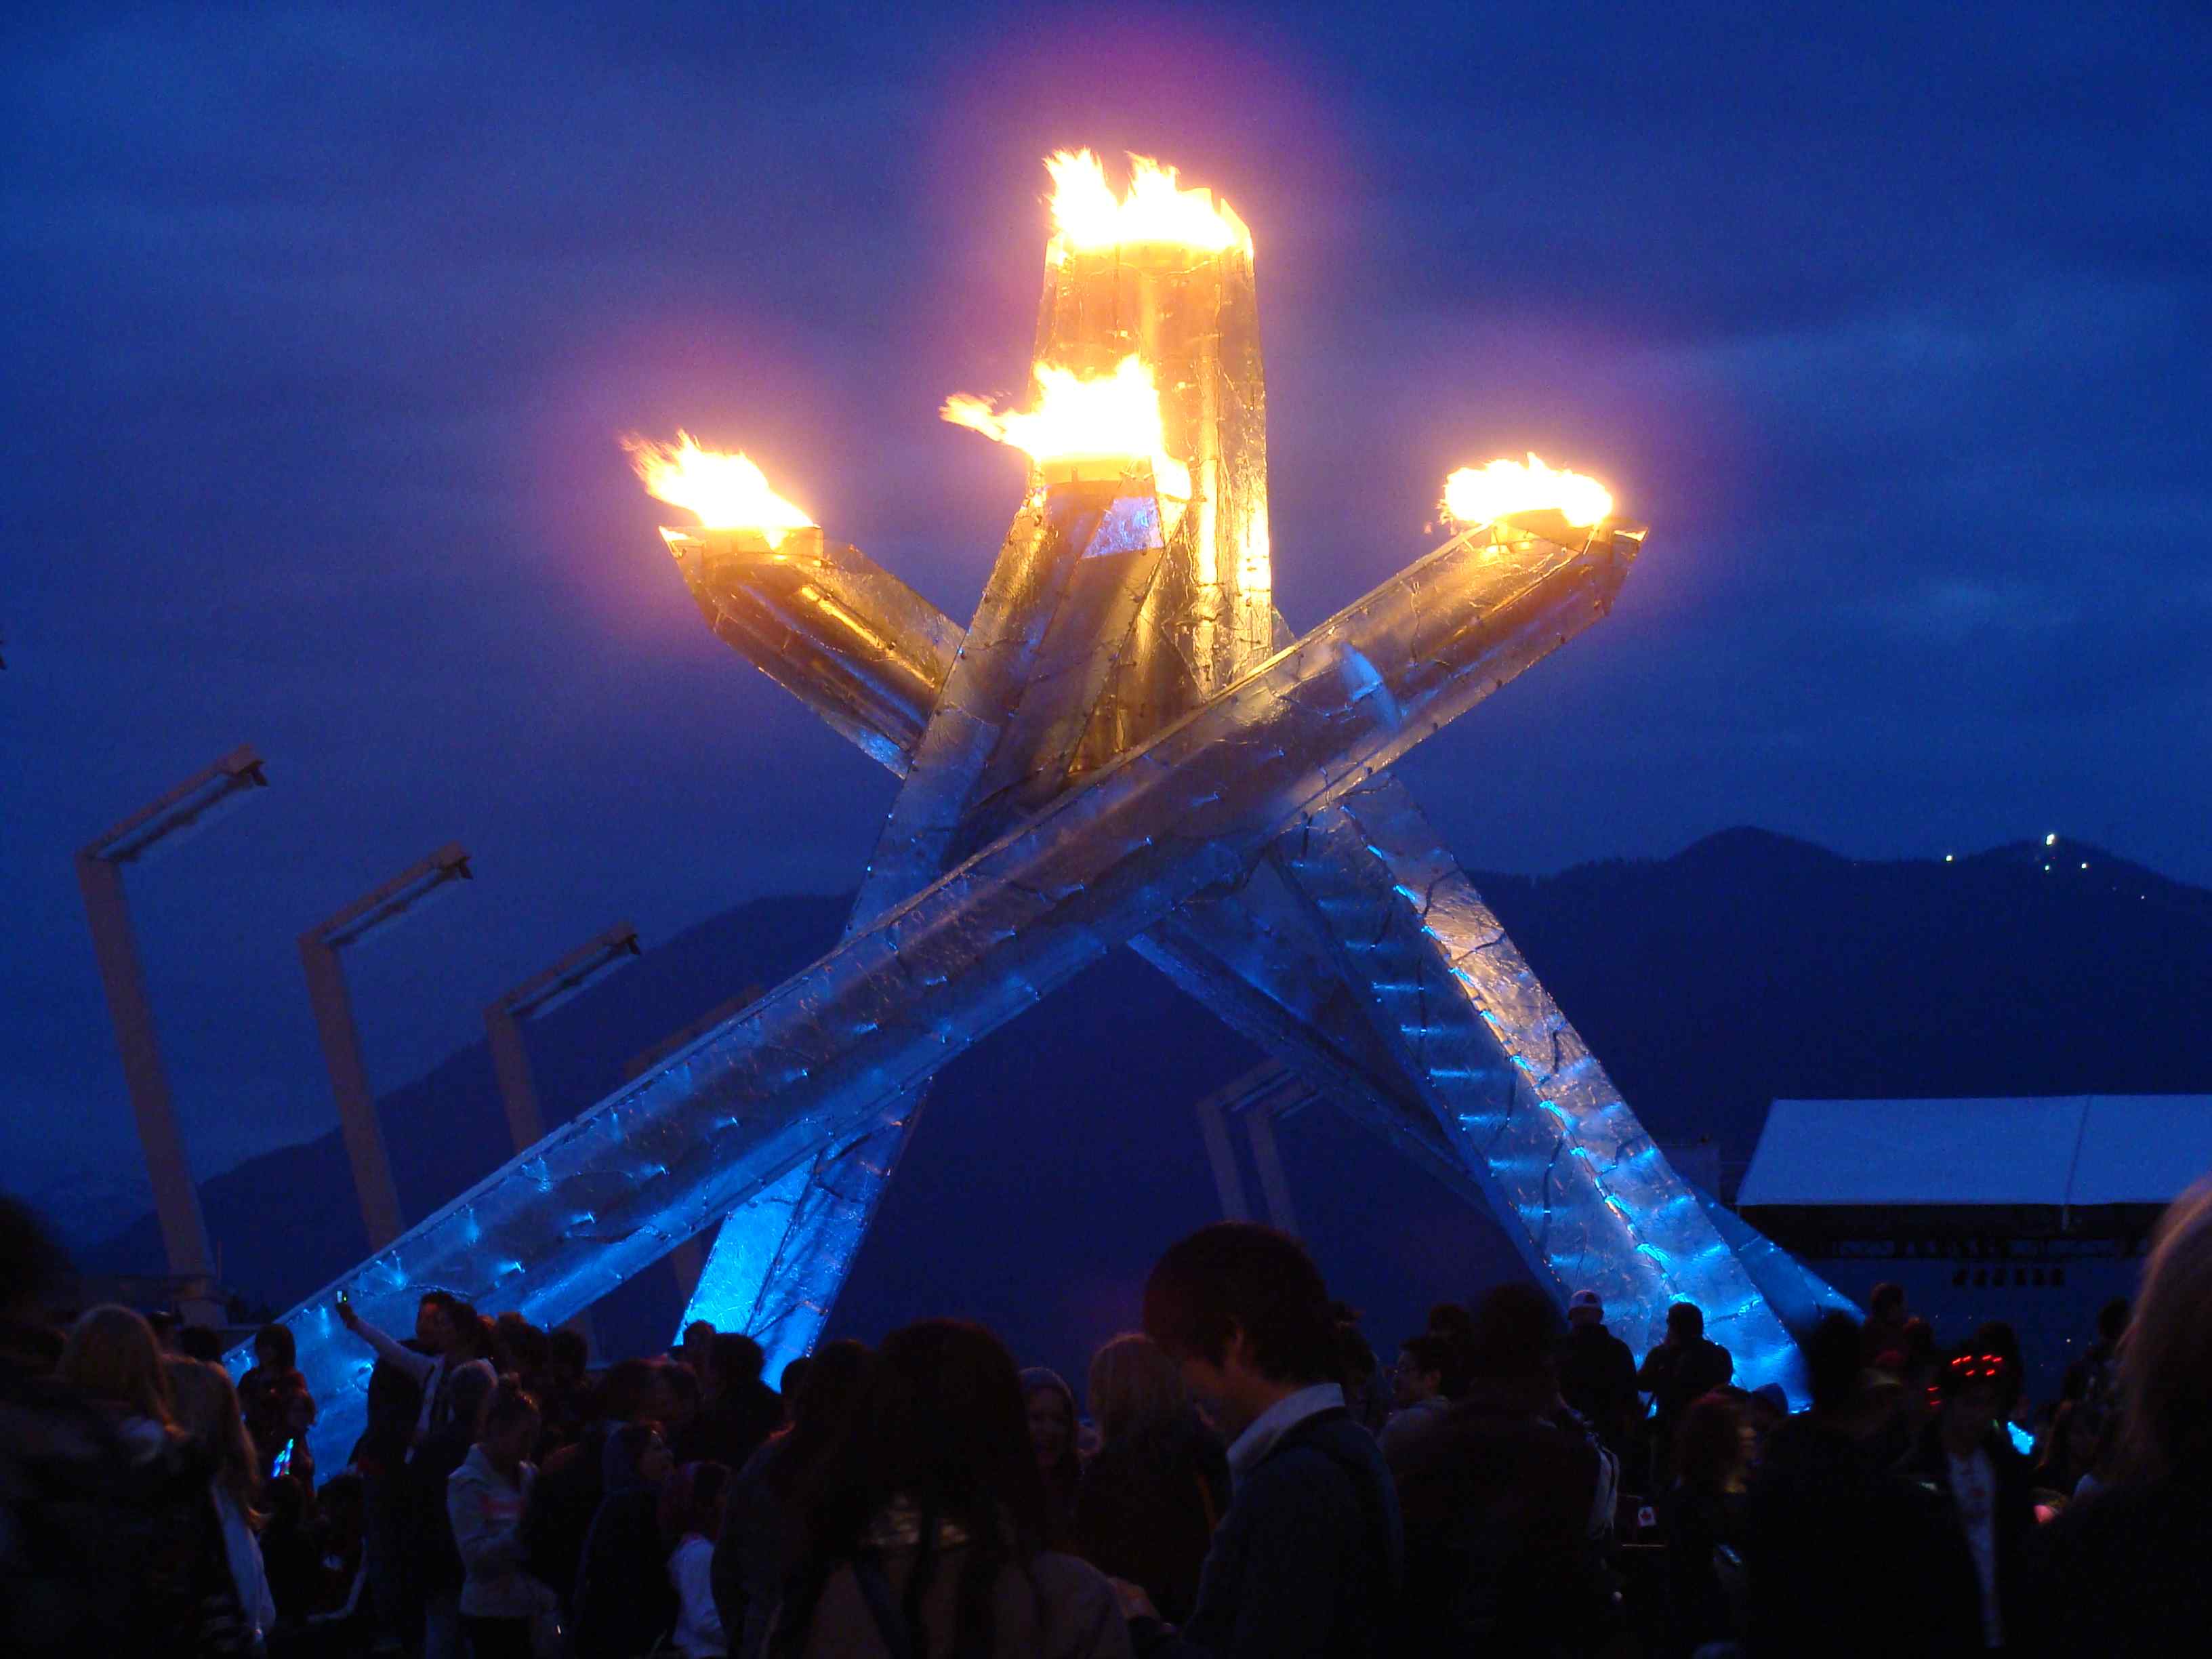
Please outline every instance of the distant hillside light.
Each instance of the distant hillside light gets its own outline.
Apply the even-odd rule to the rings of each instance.
[[[2057,844],[2058,838],[2055,832],[2045,835],[2045,847],[2053,847]]]

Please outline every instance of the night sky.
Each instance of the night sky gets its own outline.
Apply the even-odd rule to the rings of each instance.
[[[0,519],[0,1181],[74,1213],[138,1207],[143,1176],[69,858],[100,829],[241,741],[263,750],[273,787],[128,880],[180,1111],[202,1176],[333,1123],[293,942],[300,930],[449,838],[467,844],[480,879],[349,961],[373,1076],[389,1087],[477,1035],[484,1001],[621,916],[653,940],[755,894],[848,887],[865,862],[892,781],[706,634],[615,440],[678,427],[755,455],[783,492],[964,619],[1022,486],[1022,459],[935,418],[947,392],[1021,390],[1047,227],[1040,157],[1062,145],[1155,154],[1228,198],[1255,230],[1267,356],[1277,595],[1307,626],[1418,556],[1446,471],[1523,449],[1602,477],[1654,533],[1614,617],[1421,751],[1406,769],[1470,866],[1537,872],[1601,855],[1662,855],[1718,827],[1754,822],[1864,856],[1941,854],[2057,830],[2209,883],[2212,323],[2211,27],[2201,6],[1854,7],[1815,27],[1795,7],[1006,8],[27,8],[0,25],[0,302],[9,331]]]

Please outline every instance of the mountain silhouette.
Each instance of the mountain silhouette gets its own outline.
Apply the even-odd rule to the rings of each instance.
[[[1724,1196],[1751,1152],[1770,1098],[2212,1091],[2203,1012],[2212,983],[2212,896],[2078,842],[2021,843],[1948,860],[1858,860],[1761,830],[1717,833],[1668,859],[1599,861],[1542,877],[1475,874],[1476,883],[1656,1139],[1718,1146]],[[832,1327],[866,1336],[928,1311],[986,1319],[1024,1355],[1077,1371],[1090,1345],[1134,1322],[1144,1272],[1164,1244],[1220,1212],[1190,1108],[1262,1058],[1129,953],[1119,951],[945,1068]],[[1314,1109],[1280,1131],[1299,1223],[1341,1296],[1367,1307],[1378,1343],[1419,1327],[1426,1305],[1518,1270],[1497,1227],[1331,1109]],[[631,1061],[677,1032],[782,979],[836,943],[848,906],[843,896],[794,895],[744,903],[664,942],[527,1029],[545,1117],[556,1124],[616,1088]],[[253,1299],[286,1306],[360,1261],[367,1248],[336,1128],[318,1140],[265,1153],[204,1183],[203,1204],[229,1282]],[[380,1100],[404,1213],[421,1218],[502,1162],[509,1149],[490,1063],[479,1042]],[[678,1312],[671,1274],[647,1274],[601,1309],[599,1335],[610,1352],[665,1346]],[[143,1271],[162,1258],[149,1213],[79,1257],[87,1267]]]

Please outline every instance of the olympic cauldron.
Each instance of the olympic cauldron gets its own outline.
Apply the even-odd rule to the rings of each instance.
[[[702,520],[662,534],[712,629],[902,781],[838,948],[517,1157],[287,1316],[324,1413],[316,1438],[343,1458],[369,1364],[332,1312],[340,1291],[372,1322],[404,1329],[430,1287],[548,1324],[568,1318],[685,1240],[721,1224],[688,1316],[757,1336],[775,1365],[811,1346],[939,1066],[1118,945],[1130,944],[1232,1027],[1407,1151],[1463,1170],[1547,1289],[1598,1288],[1614,1329],[1632,1344],[1656,1340],[1668,1303],[1692,1299],[1737,1358],[1739,1382],[1802,1388],[1781,1311],[1805,1316],[1806,1278],[1775,1253],[1734,1249],[1646,1134],[1389,767],[1401,755],[1605,615],[1644,542],[1589,480],[1507,463],[1454,475],[1446,495],[1458,532],[1398,576],[1302,635],[1273,610],[1253,240],[1233,211],[1144,161],[1118,198],[1086,151],[1053,157],[1054,218],[1037,336],[1036,407],[1013,411],[956,397],[945,415],[1030,453],[1029,486],[965,630],[857,550],[831,542],[741,456],[636,442],[647,486]]]

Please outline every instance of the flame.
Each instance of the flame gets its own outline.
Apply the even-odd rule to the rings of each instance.
[[[1525,465],[1500,458],[1479,469],[1462,467],[1446,480],[1443,507],[1449,517],[1463,524],[1483,525],[1512,514],[1555,507],[1572,526],[1593,526],[1610,514],[1613,503],[1610,493],[1594,479],[1576,473],[1552,469],[1530,453]]]
[[[705,528],[757,530],[775,548],[793,530],[812,527],[814,521],[801,509],[773,492],[759,466],[743,454],[702,449],[688,432],[679,429],[673,447],[635,435],[621,441],[649,495],[696,514]]]
[[[1033,410],[995,412],[987,399],[960,393],[949,398],[941,409],[942,418],[1025,452],[1038,462],[1146,458],[1152,463],[1155,489],[1161,496],[1188,501],[1191,491],[1188,469],[1166,454],[1159,398],[1151,368],[1134,355],[1124,358],[1110,374],[1084,380],[1075,371],[1038,362],[1033,370],[1037,395]]]
[[[1055,186],[1051,201],[1057,251],[1103,249],[1127,244],[1167,243],[1215,253],[1232,247],[1251,252],[1250,234],[1239,216],[1224,203],[1217,204],[1210,190],[1179,188],[1176,170],[1148,158],[1133,155],[1129,191],[1117,200],[1106,180],[1102,162],[1092,150],[1056,152],[1044,162]]]

